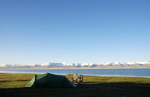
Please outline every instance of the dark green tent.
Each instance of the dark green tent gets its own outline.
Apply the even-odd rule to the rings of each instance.
[[[76,85],[75,85],[71,82],[64,76],[51,74],[50,73],[46,73],[46,74],[39,75],[35,75],[26,86],[27,87],[76,87]]]

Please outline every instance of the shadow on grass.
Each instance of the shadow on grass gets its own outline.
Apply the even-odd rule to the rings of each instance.
[[[0,89],[0,97],[150,97],[150,91],[149,93],[150,88],[150,84],[146,84],[130,83],[100,83],[94,84],[91,82],[87,82],[80,85],[76,88],[14,88],[4,89]]]

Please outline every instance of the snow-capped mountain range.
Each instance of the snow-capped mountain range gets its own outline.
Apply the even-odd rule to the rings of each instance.
[[[29,64],[25,65],[15,64],[1,64],[0,67],[50,67],[48,68],[53,67],[117,67],[115,66],[123,67],[136,66],[136,67],[140,66],[143,67],[141,66],[145,67],[143,66],[150,67],[150,61],[145,61],[143,62],[114,62],[100,63],[68,63],[64,62],[60,63],[52,63],[50,62],[42,64]]]

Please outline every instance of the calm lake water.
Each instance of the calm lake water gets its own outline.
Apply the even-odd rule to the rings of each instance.
[[[104,76],[117,76],[132,77],[150,77],[150,69],[14,69],[10,70],[0,70],[0,73],[35,73],[39,74],[48,73],[46,72],[50,73],[64,75],[68,74],[72,74],[76,73],[86,75]]]

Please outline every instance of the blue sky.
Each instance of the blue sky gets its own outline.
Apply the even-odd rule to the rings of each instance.
[[[146,61],[150,60],[150,5],[149,7],[150,1],[148,0],[0,0],[0,64],[29,64],[51,62],[61,62],[82,63],[86,62],[91,63],[115,62],[136,61]]]

